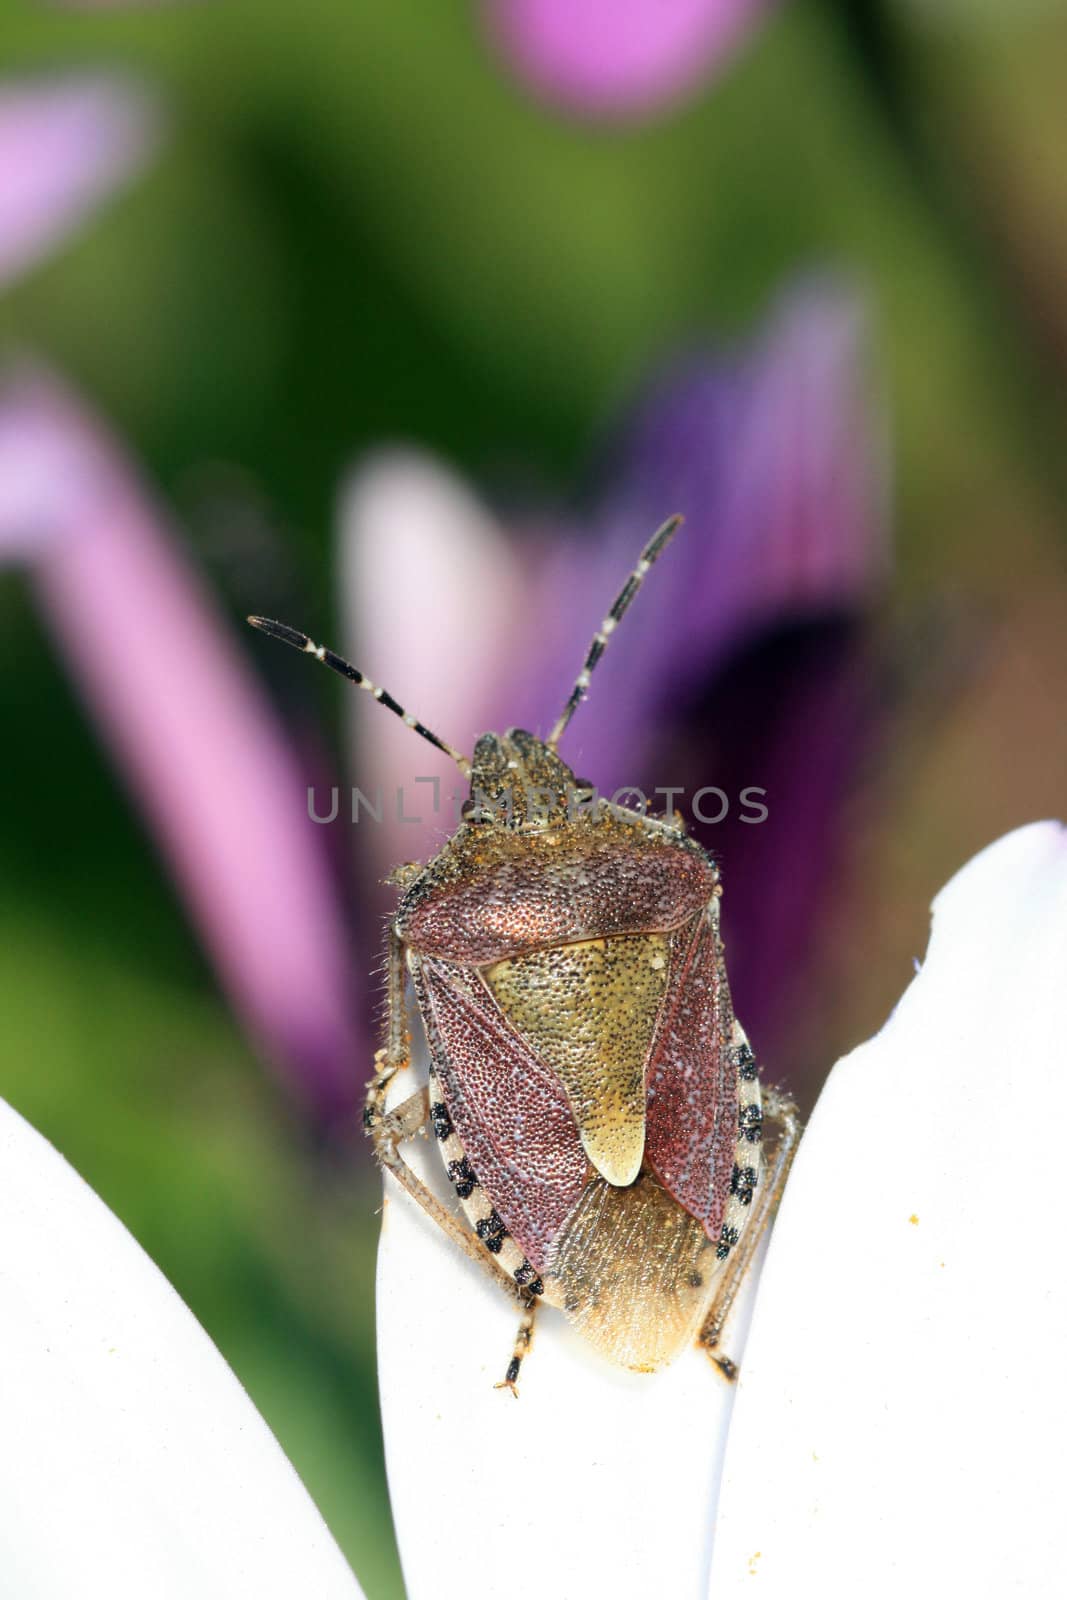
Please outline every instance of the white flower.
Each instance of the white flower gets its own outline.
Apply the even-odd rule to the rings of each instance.
[[[835,1067],[805,1134],[762,1271],[750,1337],[744,1338],[756,1282],[730,1325],[726,1349],[745,1360],[734,1392],[695,1349],[651,1379],[611,1369],[585,1350],[556,1313],[542,1312],[517,1404],[493,1387],[510,1353],[514,1311],[390,1183],[379,1262],[379,1360],[390,1484],[409,1600],[468,1593],[489,1600],[728,1596],[847,1597],[1052,1595],[1062,1580],[1060,1532],[1066,1414],[1067,1287],[1059,1257],[1067,1210],[1056,1141],[1067,1028],[1067,841],[1060,825],[1043,822],[1010,834],[969,863],[936,898],[928,958],[882,1032]]]
[[[125,1229],[45,1140],[0,1101],[0,1559],[0,1592],[16,1600],[200,1600],[311,1596],[318,1600],[358,1600],[362,1592],[299,1480],[247,1396],[195,1319]]]
[[[1062,1508],[1067,1420],[1067,1284],[1061,1260],[1067,1210],[1058,1140],[1067,1040],[1067,836],[1058,824],[1044,823],[1018,830],[975,857],[937,897],[927,959],[882,1032],[835,1067],[801,1146],[763,1277],[727,1457],[712,1582],[715,1596],[754,1592],[748,1571],[759,1570],[759,1596],[879,1597],[1053,1595],[1063,1582]]]

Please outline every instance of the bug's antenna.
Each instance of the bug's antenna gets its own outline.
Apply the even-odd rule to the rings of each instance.
[[[647,573],[665,548],[684,519],[681,515],[673,515],[659,527],[642,551],[637,563],[616,598],[590,645],[583,667],[576,680],[571,693],[547,741],[548,747],[555,750],[572,717],[586,695],[591,675],[603,654],[609,639],[633,601]]]
[[[285,624],[257,616],[249,616],[246,620],[254,628],[303,652],[312,656],[357,686],[367,691],[380,703],[395,713],[409,727],[439,750],[451,757],[466,777],[471,777],[471,765],[467,758],[435,734],[404,709],[387,691],[377,686],[349,662],[328,648],[316,645],[307,635]]]

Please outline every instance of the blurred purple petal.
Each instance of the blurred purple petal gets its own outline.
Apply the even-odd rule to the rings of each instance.
[[[725,886],[724,915],[732,993],[738,1011],[773,1080],[784,1076],[801,1095],[817,1085],[826,1066],[810,1058],[815,1006],[825,1003],[820,965],[826,936],[845,924],[849,877],[856,847],[857,798],[881,749],[896,703],[890,656],[873,648],[862,614],[803,624],[762,636],[680,709],[647,759],[651,781],[682,785],[690,798],[703,786],[716,786],[730,801],[723,820],[702,825],[683,798],[691,830],[722,864]],[[714,793],[702,801],[703,816],[715,818],[724,808]],[[765,820],[754,822],[756,801],[768,808]],[[749,787],[765,792],[741,800]]]
[[[883,427],[869,392],[865,314],[855,294],[822,279],[784,295],[755,345],[727,352],[688,355],[675,363],[636,408],[600,471],[601,490],[590,520],[599,534],[587,545],[563,545],[543,582],[542,613],[554,616],[550,646],[519,688],[519,706],[529,726],[545,728],[563,703],[590,637],[648,534],[669,514],[682,511],[687,521],[646,584],[632,620],[623,625],[597,670],[588,705],[578,710],[562,752],[601,787],[636,782],[634,763],[674,708],[713,677],[737,648],[770,628],[854,612],[880,590],[888,565]]]
[[[79,225],[107,195],[130,179],[142,167],[156,145],[157,112],[147,96],[124,80],[96,75],[78,75],[0,85],[0,283],[11,280],[49,252],[70,231]]]
[[[305,783],[239,650],[158,513],[114,445],[55,380],[21,371],[0,392],[0,556],[28,561],[43,615],[120,766],[154,828],[216,965],[240,1012],[273,1062],[325,1117],[349,1108],[365,1069],[354,1050],[353,987],[347,935],[315,826],[308,818]]]
[[[685,94],[714,70],[750,28],[756,26],[775,0],[580,0],[486,0],[487,23],[501,50],[521,77],[544,98],[590,116],[622,117],[646,113]]]

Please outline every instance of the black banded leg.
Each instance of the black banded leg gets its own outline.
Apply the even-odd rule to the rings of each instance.
[[[761,1174],[757,1185],[754,1210],[735,1251],[724,1270],[716,1293],[700,1331],[698,1342],[725,1378],[733,1382],[738,1372],[737,1364],[717,1348],[737,1294],[763,1235],[778,1206],[796,1150],[801,1130],[797,1107],[791,1099],[772,1087],[762,1089],[763,1120],[774,1122],[780,1129],[769,1170]]]
[[[495,1385],[495,1388],[509,1390],[518,1399],[518,1381],[522,1362],[531,1346],[537,1308],[539,1301],[535,1298],[528,1302],[518,1327],[511,1357],[503,1380]]]

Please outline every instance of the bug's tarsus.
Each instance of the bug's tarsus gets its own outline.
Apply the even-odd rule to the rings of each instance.
[[[246,619],[251,626],[271,637],[313,657],[352,683],[368,692],[381,704],[398,716],[407,726],[453,760],[466,778],[471,776],[471,766],[467,758],[410,714],[385,690],[375,684],[344,658],[327,648],[316,644],[309,636],[290,626],[274,620],[252,615]]]
[[[684,519],[676,514],[668,519],[659,527],[645,546],[633,570],[629,575],[592,640],[583,665],[567,701],[547,741],[548,747],[555,750],[572,717],[586,695],[592,673],[602,656],[610,637],[632,603],[647,573],[663,551]]]
[[[532,1340],[538,1300],[532,1298],[528,1303],[519,1324],[511,1357],[503,1380],[493,1386],[499,1390],[510,1390],[515,1399],[519,1399],[518,1382],[522,1362],[529,1350]]]

